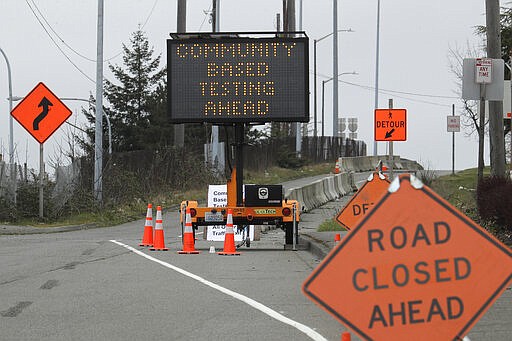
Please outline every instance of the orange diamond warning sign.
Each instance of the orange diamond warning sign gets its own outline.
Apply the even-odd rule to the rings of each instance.
[[[512,252],[486,231],[456,209],[413,176],[408,174],[395,178],[388,190],[374,207],[323,261],[303,284],[304,294],[334,316],[342,323],[367,340],[447,340],[462,339],[477,321],[512,281]]]
[[[336,217],[336,221],[343,227],[349,230],[353,229],[359,220],[367,214],[377,201],[386,191],[390,183],[386,176],[379,172],[373,172],[365,183],[339,213]]]
[[[72,111],[48,88],[41,82],[12,110],[11,114],[39,143],[43,144],[71,115]]]

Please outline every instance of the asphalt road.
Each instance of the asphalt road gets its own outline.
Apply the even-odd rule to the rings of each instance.
[[[262,235],[261,241],[253,242],[250,248],[241,247],[241,256],[219,256],[208,252],[211,245],[218,251],[222,248],[222,242],[208,242],[200,238],[196,244],[202,253],[198,255],[178,255],[176,251],[181,249],[177,211],[164,213],[167,252],[155,252],[139,246],[143,232],[143,220],[114,227],[61,233],[29,235],[0,235],[0,340],[125,340],[138,339],[193,340],[324,340],[339,340],[344,328],[332,317],[314,304],[301,293],[301,285],[322,257],[303,250],[295,252],[283,250],[284,235],[281,230],[270,230]],[[472,340],[512,340],[512,317],[511,292],[509,287],[469,334]],[[313,233],[320,222],[335,215],[350,197],[345,197],[304,215],[300,225],[302,233]],[[333,233],[323,233],[322,237],[328,248],[333,246]],[[354,180],[358,187],[365,182],[368,174],[356,174]]]
[[[341,325],[301,294],[300,286],[319,260],[306,251],[283,251],[284,234],[279,230],[271,230],[262,236],[262,241],[253,243],[250,249],[242,248],[242,256],[221,256],[207,252],[212,244],[219,251],[223,244],[199,240],[196,245],[203,251],[198,255],[178,255],[181,244],[178,234],[177,211],[164,214],[164,223],[168,252],[153,252],[138,246],[143,232],[143,222],[139,221],[115,227],[51,234],[0,236],[0,340],[116,340],[149,339],[184,340],[258,340],[262,339],[275,340],[338,340],[343,330]]]

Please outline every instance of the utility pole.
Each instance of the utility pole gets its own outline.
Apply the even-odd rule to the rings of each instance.
[[[97,68],[96,73],[96,102],[95,125],[95,154],[94,177],[94,192],[96,201],[101,205],[102,203],[102,124],[102,118],[103,106],[102,102],[103,96],[103,33],[104,7],[104,0],[98,0],[97,38],[97,57],[96,64]]]
[[[374,109],[378,109],[379,104],[378,102],[379,80],[379,63],[380,41],[380,0],[378,0],[377,5],[377,12],[376,47],[376,55],[375,78],[375,100]],[[377,156],[378,154],[378,142],[374,140],[373,155],[373,156]]]
[[[219,144],[219,126],[212,124],[212,128],[211,132],[212,136],[211,141],[211,164],[215,170],[221,174],[224,170],[224,161],[220,161]],[[212,7],[212,32],[220,32],[220,0],[213,0]]]
[[[177,7],[177,33],[186,33],[186,0],[178,0]],[[184,146],[184,140],[185,124],[174,124],[174,145],[180,148]]]
[[[302,135],[307,136],[307,123],[303,123],[303,128],[306,128],[304,132],[301,128],[301,124],[300,122],[296,122],[296,151],[297,157],[301,158],[302,140]],[[299,23],[298,30],[301,31],[303,30],[302,23],[302,0],[299,0]],[[293,13],[295,17],[295,4],[293,4],[294,9]],[[295,0],[293,0],[290,2],[295,3]]]
[[[503,116],[503,101],[489,101],[489,130],[491,175],[503,178],[505,175],[505,150]],[[499,0],[486,0],[486,22],[487,44],[487,54],[489,58],[497,59],[501,59],[501,36]],[[496,76],[503,77],[501,74]]]
[[[337,0],[333,0],[333,137],[338,137],[338,75],[338,27],[337,23],[338,19],[337,12]]]

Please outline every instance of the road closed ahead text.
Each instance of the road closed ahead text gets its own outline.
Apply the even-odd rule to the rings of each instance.
[[[471,276],[471,262],[465,257],[443,257],[431,260],[420,260],[413,263],[407,262],[407,257],[403,257],[403,262],[398,262],[384,266],[377,266],[362,267],[355,270],[352,276],[352,281],[354,289],[359,292],[387,290],[391,288],[403,288],[409,286],[425,286],[430,284],[466,280]],[[368,321],[368,329],[376,326],[385,327],[391,327],[399,324],[403,325],[410,324],[429,323],[435,320],[450,320],[459,318],[464,313],[464,300],[456,295],[434,297],[428,300],[421,299],[404,301],[391,296],[389,302],[374,305]],[[437,245],[449,243],[451,236],[451,227],[447,222],[439,221],[429,225],[419,224],[411,227],[395,226],[389,230],[371,229],[367,230],[367,251],[371,253],[385,253],[422,247],[433,248]]]

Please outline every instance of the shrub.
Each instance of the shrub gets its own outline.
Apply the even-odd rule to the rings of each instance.
[[[510,178],[498,177],[486,177],[477,185],[477,205],[479,214],[482,219],[493,222],[499,227],[512,232],[512,181]]]

